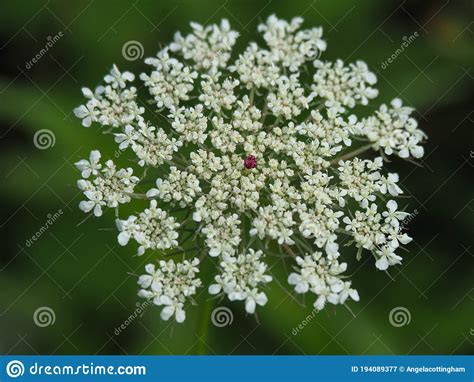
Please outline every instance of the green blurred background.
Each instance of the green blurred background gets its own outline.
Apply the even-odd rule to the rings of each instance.
[[[473,238],[473,94],[471,66],[473,62],[472,1],[280,1],[276,0],[178,1],[21,1],[0,4],[0,88],[1,238],[4,246],[0,253],[0,353],[5,354],[418,354],[472,354],[474,339]],[[235,29],[241,32],[237,51],[256,38],[256,25],[273,13],[285,18],[303,16],[307,27],[322,25],[328,46],[324,59],[365,60],[378,76],[380,93],[376,103],[386,102],[397,96],[416,108],[421,128],[429,135],[422,167],[401,160],[390,163],[390,170],[400,172],[408,209],[418,211],[408,230],[414,239],[404,256],[404,263],[387,274],[376,271],[372,261],[350,262],[354,285],[359,291],[362,301],[350,304],[351,312],[342,307],[331,307],[312,317],[310,300],[306,309],[274,281],[269,292],[269,303],[258,311],[258,317],[246,316],[242,304],[210,300],[205,292],[198,299],[200,307],[189,307],[187,321],[182,325],[160,321],[158,308],[150,307],[117,335],[116,329],[136,310],[136,276],[150,259],[133,257],[131,247],[117,247],[112,213],[77,226],[84,217],[77,207],[81,197],[74,185],[78,175],[72,164],[97,147],[115,150],[110,137],[82,127],[71,111],[82,102],[81,86],[95,86],[113,63],[139,74],[145,66],[139,61],[126,61],[122,55],[122,46],[131,39],[141,42],[147,57],[169,42],[176,30],[189,33],[189,20],[207,24],[227,17]],[[212,310],[224,306],[232,310],[233,323],[220,329],[209,321]],[[34,146],[33,135],[42,128],[54,132],[55,145],[43,151]],[[55,323],[46,327],[35,326],[33,314],[40,307],[50,307],[55,313]],[[411,320],[399,328],[389,323],[390,311],[403,307]],[[26,242],[61,208],[63,215],[29,247]],[[416,31],[419,36],[384,70],[383,63]],[[43,48],[49,38],[61,33],[62,37],[33,65],[27,64]],[[286,270],[279,264],[271,272],[285,284]],[[211,276],[205,269],[204,279]]]

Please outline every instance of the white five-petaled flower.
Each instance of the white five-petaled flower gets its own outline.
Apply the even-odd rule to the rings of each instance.
[[[96,150],[92,150],[90,154],[89,160],[84,159],[79,161],[75,163],[76,167],[80,170],[83,178],[88,178],[91,174],[96,176],[101,167],[100,161],[101,155],[100,151]]]
[[[388,211],[383,212],[383,214],[382,214],[385,218],[385,222],[386,222],[397,228],[399,227],[400,221],[404,220],[409,214],[405,212],[400,211],[396,210],[399,208],[396,202],[397,201],[391,200],[386,203],[388,204],[387,205]]]
[[[390,266],[396,265],[401,263],[402,258],[394,253],[395,249],[391,246],[385,246],[379,250],[378,249],[375,253],[378,259],[377,260],[375,264],[378,269],[381,270],[385,270]]]

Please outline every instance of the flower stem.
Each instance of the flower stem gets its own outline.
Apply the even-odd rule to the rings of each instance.
[[[141,193],[128,193],[129,196],[135,199],[147,199],[149,198],[145,195],[147,194]]]
[[[200,313],[200,319],[198,325],[197,331],[197,335],[200,341],[199,342],[197,352],[198,355],[203,355],[208,354],[206,347],[206,342],[208,338],[209,330],[209,324],[213,306],[214,306],[214,299],[209,299],[204,302],[204,309]]]
[[[294,253],[294,252],[290,247],[289,245],[285,244],[283,244],[283,248],[287,251],[288,254],[295,258],[298,256]]]
[[[357,149],[331,161],[331,165],[336,164],[341,160],[346,160],[354,157],[366,151],[372,147],[372,144],[368,144]]]

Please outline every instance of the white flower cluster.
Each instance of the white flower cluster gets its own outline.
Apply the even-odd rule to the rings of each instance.
[[[293,72],[297,71],[304,62],[314,60],[320,52],[326,50],[326,43],[322,38],[323,31],[321,27],[304,30],[299,30],[304,20],[300,17],[295,17],[289,23],[285,20],[278,19],[275,15],[271,15],[265,24],[259,25],[258,30],[263,33],[263,37],[270,48],[272,60],[279,63],[286,68]]]
[[[401,99],[394,99],[391,103],[391,108],[387,107],[384,103],[379,109],[374,116],[370,116],[362,121],[360,132],[369,139],[369,141],[374,143],[373,147],[377,150],[381,148],[386,155],[390,155],[395,154],[402,158],[408,158],[411,156],[415,158],[421,158],[424,154],[424,150],[421,144],[426,137],[425,133],[418,128],[418,123],[414,118],[410,116],[414,109],[409,107],[403,106]]]
[[[158,129],[145,123],[141,117],[137,117],[137,127],[135,128],[131,125],[126,125],[122,133],[115,134],[115,141],[119,143],[119,147],[122,151],[130,146],[139,160],[138,163],[141,166],[155,166],[171,160],[174,152],[177,152],[182,143],[174,138],[169,139],[167,135],[163,129]]]
[[[375,264],[378,269],[385,270],[392,265],[399,264],[402,258],[393,252],[402,244],[408,244],[412,239],[405,233],[401,232],[400,222],[410,214],[396,210],[398,207],[394,200],[390,200],[387,204],[388,210],[380,214],[377,205],[373,204],[364,211],[356,211],[354,218],[344,217],[343,221],[346,225],[345,229],[351,233],[357,246],[372,251],[377,260]]]
[[[214,295],[224,292],[230,301],[245,301],[245,308],[248,313],[254,313],[257,305],[264,306],[268,301],[266,294],[258,289],[259,284],[265,284],[272,281],[272,276],[264,274],[267,270],[267,265],[259,259],[262,257],[262,251],[255,251],[250,248],[248,253],[235,256],[225,256],[220,265],[221,269],[221,273],[214,278],[216,283],[209,286],[209,294]]]
[[[359,61],[352,63],[348,66],[344,66],[343,60],[337,60],[335,63],[316,60],[313,65],[318,69],[313,77],[314,82],[312,88],[316,95],[326,100],[325,105],[329,107],[343,108],[345,106],[353,109],[357,104],[367,105],[370,99],[375,98],[378,94],[378,90],[372,87],[377,81],[376,76],[368,70],[366,63]]]
[[[138,284],[142,288],[139,292],[139,296],[148,299],[152,299],[154,304],[159,306],[163,306],[161,313],[161,318],[168,321],[173,315],[178,323],[182,323],[185,319],[184,303],[194,295],[196,294],[196,289],[201,286],[201,280],[197,277],[199,260],[196,258],[191,261],[186,260],[177,264],[172,260],[167,261],[161,260],[157,269],[152,263],[145,266],[146,274],[139,277]]]
[[[346,161],[340,161],[338,169],[342,195],[351,197],[357,201],[362,208],[366,208],[369,204],[377,199],[377,194],[389,194],[393,196],[397,196],[403,192],[397,183],[399,179],[397,173],[389,173],[386,177],[379,172],[383,167],[383,161],[382,157],[378,157],[374,160],[363,160],[356,158]]]
[[[306,254],[303,258],[299,256],[296,259],[298,267],[294,267],[298,272],[291,273],[288,278],[289,285],[295,285],[295,292],[303,294],[309,291],[315,294],[318,297],[314,303],[314,308],[318,311],[322,310],[327,302],[335,305],[340,304],[344,304],[349,297],[355,301],[359,301],[359,296],[357,291],[351,288],[351,282],[342,280],[340,275],[347,270],[347,264],[338,262],[337,258],[331,257],[326,257],[320,252],[316,252],[311,255]]]
[[[231,51],[236,42],[238,36],[238,32],[231,30],[228,20],[223,19],[220,26],[216,25],[210,25],[205,27],[197,23],[191,22],[193,33],[183,37],[180,32],[175,33],[174,41],[170,46],[171,51],[179,53],[187,60],[192,60],[196,69],[208,69],[217,67],[224,68],[231,55]]]
[[[326,303],[344,304],[349,298],[357,302],[359,295],[341,275],[346,269],[346,263],[339,262],[341,242],[348,237],[353,246],[347,252],[359,258],[366,252],[374,256],[376,268],[383,270],[402,261],[396,250],[412,239],[401,230],[407,213],[399,210],[395,198],[402,193],[398,174],[386,171],[384,163],[388,155],[395,154],[402,158],[420,158],[423,154],[422,142],[426,138],[411,115],[412,110],[395,98],[390,107],[383,105],[370,117],[358,118],[354,113],[377,97],[376,77],[362,60],[351,63],[321,61],[320,57],[326,47],[321,28],[303,29],[301,17],[287,21],[271,16],[257,28],[262,34],[266,47],[252,41],[240,55],[232,52],[238,36],[226,19],[218,25],[203,26],[192,22],[192,33],[184,36],[177,32],[173,42],[145,61],[152,71],[139,75],[155,112],[145,114],[136,97],[137,88],[128,86],[135,78],[130,72],[120,72],[115,65],[95,92],[83,90],[88,101],[74,111],[86,127],[94,122],[107,127],[103,132],[112,134],[120,149],[130,153],[140,172],[140,178],[134,176],[131,168],[116,170],[112,160],[100,165],[100,152],[92,151],[90,159],[77,162],[83,177],[78,184],[88,199],[80,204],[81,210],[100,216],[104,206],[116,209],[119,245],[127,245],[132,238],[138,245],[138,254],[195,256],[193,260],[161,262],[158,270],[148,264],[147,275],[140,278],[141,296],[165,306],[161,317],[184,321],[185,297],[193,295],[200,284],[195,278],[198,253],[205,262],[217,258],[219,272],[209,290],[212,295],[226,294],[230,301],[245,301],[246,312],[251,313],[267,303],[267,295],[260,288],[272,280],[265,259],[284,257],[287,262],[296,258],[296,271],[288,279],[298,293],[313,292],[316,296],[315,308],[321,310]],[[136,200],[137,212],[126,219],[120,218],[119,204],[127,203]],[[375,159],[360,158],[372,149],[376,151]]]
[[[102,125],[118,127],[133,121],[138,116],[144,113],[144,107],[139,107],[136,101],[137,93],[137,89],[134,87],[127,88],[126,82],[130,82],[134,80],[135,76],[129,72],[120,73],[120,72],[115,64],[110,73],[104,77],[107,86],[97,86],[94,91],[88,88],[82,88],[83,95],[88,99],[87,103],[74,109],[74,113],[78,118],[82,119],[82,125],[89,128],[93,122],[98,122]]]
[[[126,246],[132,237],[140,246],[137,253],[139,255],[143,255],[146,249],[151,249],[166,250],[178,246],[178,240],[179,235],[176,229],[181,225],[176,222],[174,217],[170,216],[164,211],[157,207],[157,201],[153,199],[150,203],[150,207],[141,212],[138,217],[133,215],[129,216],[127,220],[116,219],[117,227],[119,231],[118,239],[119,245]]]
[[[194,174],[179,170],[175,167],[171,166],[168,179],[157,179],[156,182],[157,188],[150,189],[146,194],[148,198],[152,198],[157,197],[166,202],[176,201],[180,207],[184,207],[190,204],[201,191],[198,178]]]
[[[97,150],[93,150],[90,154],[89,160],[81,160],[75,163],[76,167],[80,170],[84,179],[80,179],[77,183],[78,187],[84,194],[88,200],[80,202],[79,207],[85,212],[93,211],[94,215],[98,217],[102,215],[102,207],[105,206],[112,208],[116,208],[119,204],[124,204],[131,201],[131,194],[133,193],[135,185],[139,182],[139,178],[133,175],[133,169],[129,168],[117,170],[115,165],[112,160],[105,161],[105,167],[100,163],[101,153]],[[87,179],[92,175],[95,177],[91,180]]]

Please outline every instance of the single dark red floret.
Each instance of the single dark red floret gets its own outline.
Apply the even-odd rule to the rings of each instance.
[[[250,169],[252,169],[256,167],[257,165],[257,161],[255,156],[254,155],[250,155],[244,159],[244,164],[245,168]]]

